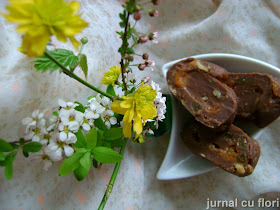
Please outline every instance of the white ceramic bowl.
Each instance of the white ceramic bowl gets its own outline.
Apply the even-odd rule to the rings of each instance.
[[[172,97],[173,113],[172,128],[168,150],[161,166],[157,174],[157,179],[162,180],[167,180],[185,178],[205,173],[211,171],[217,167],[205,159],[204,159],[191,153],[183,144],[179,137],[182,126],[187,122],[189,115],[184,107],[176,99]],[[277,68],[271,65],[259,60],[239,55],[218,53],[211,53],[209,54],[205,54],[190,56],[198,59],[208,61],[214,63],[223,67],[230,72],[241,73],[257,72],[262,73],[267,73],[280,79],[280,69]],[[251,124],[238,124],[249,135],[256,139],[261,135],[262,130]],[[166,73],[171,66],[181,60],[186,59],[185,57],[165,64],[162,68],[163,75],[166,77]]]

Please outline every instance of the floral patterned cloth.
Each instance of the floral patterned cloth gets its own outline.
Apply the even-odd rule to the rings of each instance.
[[[280,3],[276,0],[258,0],[254,1],[244,0],[227,1],[213,0],[162,0],[158,8],[160,17],[154,18],[142,15],[142,19],[137,26],[145,31],[159,31],[158,44],[152,42],[138,47],[137,51],[149,53],[155,62],[154,70],[137,71],[136,76],[152,76],[152,80],[160,84],[164,92],[168,92],[165,80],[161,74],[161,67],[164,63],[180,58],[198,54],[218,52],[238,54],[255,58],[279,67],[280,63],[279,51],[280,47]],[[152,138],[148,139],[145,144],[139,146],[132,142],[128,144],[115,186],[105,209],[205,209],[207,198],[215,200],[230,200],[236,198],[240,201],[256,199],[263,197],[272,200],[280,196],[280,173],[279,164],[280,160],[279,133],[278,129],[280,121],[278,120],[265,129],[259,140],[262,149],[262,153],[258,164],[253,174],[248,177],[240,178],[227,173],[220,169],[198,176],[182,180],[160,181],[156,179],[156,175],[167,149],[169,139],[168,135],[156,139]],[[11,141],[16,140],[24,134],[24,128],[21,124],[21,120],[30,115],[37,108],[43,110],[57,105],[57,98],[63,98],[64,100],[85,102],[92,91],[66,76],[58,73],[48,74],[37,73],[32,66],[32,60],[16,50],[21,44],[20,36],[16,32],[16,27],[0,17],[0,111],[1,115],[0,128],[0,137]],[[78,183],[72,175],[64,177],[58,177],[58,163],[46,173],[37,162],[33,162],[19,154],[15,162],[14,176],[11,181],[5,180],[2,167],[0,171],[0,209],[97,209],[102,198],[113,169],[115,165],[103,165],[100,170],[91,169],[89,176],[83,181]],[[103,1],[81,0],[82,17],[91,25],[76,38],[87,36],[89,40],[84,51],[88,56],[89,67],[88,82],[98,86],[104,72],[114,65],[118,64],[120,59],[117,50],[121,43],[114,31],[119,29],[118,13],[122,10],[121,5],[122,1],[114,0]],[[70,43],[61,43],[54,39],[54,44],[58,47],[73,49]],[[2,0],[0,4],[0,11],[5,11],[6,0]],[[78,69],[77,73],[82,75]]]

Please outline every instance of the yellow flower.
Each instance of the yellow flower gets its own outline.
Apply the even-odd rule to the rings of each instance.
[[[154,104],[154,100],[157,94],[155,90],[153,90],[151,86],[142,84],[140,88],[137,89],[135,93],[130,94],[126,96],[122,96],[123,100],[117,100],[112,103],[111,109],[115,112],[124,115],[123,122],[123,132],[125,137],[131,138],[131,129],[133,125],[133,130],[136,134],[135,138],[137,138],[141,133],[143,129],[143,125],[147,119],[153,119],[157,114],[157,110]]]
[[[19,50],[29,56],[40,56],[44,53],[46,45],[48,44],[51,35],[55,35],[59,40],[65,42],[68,37],[76,49],[79,45],[79,42],[73,36],[81,32],[84,28],[88,26],[88,23],[81,19],[80,14],[76,14],[80,6],[80,3],[73,1],[70,2],[62,0],[10,0],[10,5],[5,8],[11,13],[3,15],[10,21],[19,24],[18,28],[18,32],[24,34],[22,45]]]
[[[108,85],[112,84],[114,87],[114,83],[117,78],[118,80],[118,78],[121,73],[121,67],[117,66],[112,66],[108,72],[105,72],[101,81],[101,83],[106,84],[104,85]]]

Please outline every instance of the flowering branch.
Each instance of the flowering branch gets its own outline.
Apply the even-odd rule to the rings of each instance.
[[[65,74],[80,82],[81,83],[95,91],[111,99],[112,101],[114,97],[109,94],[108,94],[97,88],[88,83],[84,80],[79,77],[71,71],[68,69],[56,59],[47,51],[46,50],[44,54],[55,63],[60,67]]]
[[[108,199],[111,193],[117,176],[120,166],[121,162],[117,162],[119,163],[116,163],[115,167],[110,180],[104,195],[102,200],[99,206],[98,210],[102,210],[105,206]],[[123,156],[123,155],[125,148],[127,140],[126,138],[125,141],[125,142],[123,146],[122,146],[119,154],[122,156]]]
[[[130,13],[128,12],[126,19],[125,28],[124,33],[122,39],[123,41],[122,46],[124,50],[124,54],[126,53],[127,49],[127,45],[126,43],[125,45],[125,40],[127,44],[127,29],[129,23],[129,19]],[[124,58],[122,56],[121,60],[120,65],[121,63],[122,79],[124,86],[124,90],[127,91],[127,85],[126,83],[124,74],[125,70],[124,62]]]

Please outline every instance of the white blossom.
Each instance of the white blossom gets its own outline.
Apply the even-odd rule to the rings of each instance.
[[[101,116],[108,130],[109,129],[111,128],[111,125],[115,125],[117,122],[117,121],[116,117],[113,117],[114,113],[112,110],[108,110],[104,111],[101,115]]]
[[[45,124],[44,113],[42,112],[40,113],[39,109],[35,109],[37,110],[34,110],[32,114],[32,118],[25,118],[22,120],[22,124],[27,126],[26,128],[26,132],[29,128],[29,127],[39,125],[37,124],[43,125]]]
[[[82,125],[81,125],[84,131],[89,131],[93,125],[94,121],[94,119],[89,117],[92,117],[89,115],[87,115],[87,112],[89,112],[89,110],[85,110],[84,116],[83,119]]]
[[[160,91],[161,89],[158,84],[152,81],[151,84],[152,88],[157,91],[156,99],[155,97],[154,103],[157,109],[157,116],[155,122],[156,128],[158,128],[158,121],[163,121],[165,119],[166,107],[166,97],[163,97],[161,92]]]
[[[74,153],[74,149],[71,146],[67,145],[71,143],[67,142],[57,141],[58,142],[54,142],[50,143],[47,147],[49,151],[54,152],[58,154],[61,154],[62,157],[62,152],[64,152],[65,156],[69,157],[70,156]]]
[[[104,107],[98,102],[96,98],[94,98],[90,99],[89,109],[88,107],[87,111],[88,110],[85,114],[85,117],[88,119],[97,119],[99,118],[101,113],[105,111],[105,107]]]
[[[31,140],[35,142],[40,142],[40,141],[45,133],[46,135],[47,133],[47,131],[44,124],[39,124],[35,127],[30,127],[28,131],[24,134],[24,139],[27,140]]]

